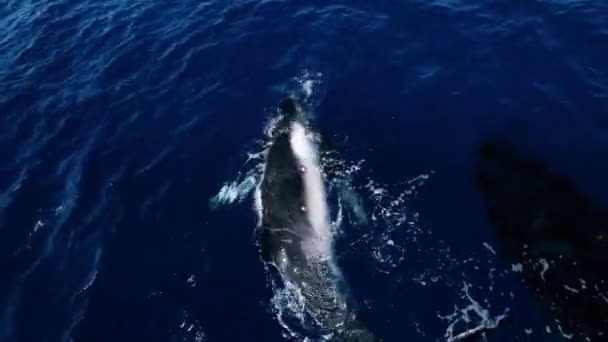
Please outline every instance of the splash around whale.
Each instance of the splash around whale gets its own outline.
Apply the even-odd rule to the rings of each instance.
[[[375,341],[374,336],[362,326],[357,318],[355,309],[346,289],[345,281],[335,260],[333,249],[333,240],[322,168],[319,162],[319,142],[311,128],[301,101],[291,95],[282,99],[274,125],[268,134],[268,145],[262,165],[263,171],[254,194],[256,209],[258,213],[258,229],[259,243],[263,260],[277,270],[283,283],[297,290],[304,311],[312,320],[320,331],[332,341]]]

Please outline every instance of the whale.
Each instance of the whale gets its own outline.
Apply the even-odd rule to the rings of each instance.
[[[607,209],[593,195],[586,193],[574,179],[558,172],[552,164],[540,155],[533,155],[502,137],[488,137],[478,146],[475,185],[484,200],[488,219],[494,228],[499,246],[499,251],[509,263],[519,266],[519,276],[547,314],[568,337],[578,341],[590,340],[605,341],[608,324],[608,230]]]
[[[319,140],[308,119],[303,101],[294,96],[284,96],[278,109],[277,121],[268,136],[268,146],[263,165],[263,171],[254,195],[258,216],[258,235],[261,257],[269,265],[278,271],[283,282],[291,284],[299,293],[305,312],[325,336],[330,336],[330,341],[376,341],[375,336],[365,328],[358,318],[356,307],[348,293],[346,281],[336,261],[333,249],[334,244],[324,176],[319,157]]]

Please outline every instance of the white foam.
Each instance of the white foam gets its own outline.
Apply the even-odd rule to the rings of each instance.
[[[306,96],[309,97],[312,95],[313,91],[314,81],[312,80],[307,80],[302,83],[303,92],[304,91]]]
[[[574,334],[568,334],[564,332],[559,322],[556,322],[556,325],[560,334],[561,334],[564,339],[568,339],[568,340],[573,338],[574,336]]]
[[[338,208],[335,219],[332,223],[332,233],[335,235],[339,233],[339,230],[342,226],[344,215],[343,216],[343,211],[342,200],[338,199]]]
[[[350,183],[346,181],[342,181],[339,185],[339,191],[340,199],[343,200],[345,205],[348,210],[350,217],[353,221],[352,223],[356,225],[362,225],[367,223],[367,214],[363,206],[363,202],[354,189]]]
[[[180,323],[175,335],[175,340],[185,341],[204,342],[207,336],[199,322],[195,320],[191,321],[187,312],[184,312],[182,320]]]
[[[488,330],[497,328],[503,320],[507,318],[510,310],[506,308],[503,314],[493,317],[490,316],[490,311],[482,306],[479,302],[472,297],[469,290],[471,289],[472,285],[464,282],[462,290],[463,295],[462,297],[467,300],[469,304],[464,308],[455,307],[455,311],[451,314],[445,317],[440,317],[451,322],[448,327],[444,336],[445,336],[448,342],[452,342],[461,341]],[[474,321],[478,321],[477,326],[473,328],[454,336],[454,329],[457,323],[470,323]],[[471,313],[475,314],[476,318],[472,317]]]
[[[540,275],[542,280],[545,281],[545,274],[548,270],[549,268],[549,264],[546,259],[542,258],[538,261],[542,268]]]
[[[597,293],[600,297],[601,298],[607,303],[608,303],[608,297],[602,293],[601,293],[597,287],[597,286],[595,287],[598,292]]]
[[[511,267],[512,271],[515,272],[522,272],[523,270],[523,265],[520,263],[516,263],[518,264],[513,264]]]
[[[225,204],[231,204],[235,202],[242,202],[248,195],[256,186],[256,179],[253,175],[249,175],[239,182],[239,179],[233,181],[229,183],[225,183],[219,191],[211,200],[211,204],[216,207]]]
[[[206,335],[205,334],[202,330],[200,330],[196,332],[195,338],[195,342],[204,342],[205,340]]]
[[[35,225],[34,228],[34,232],[38,231],[39,229],[40,228],[44,226],[46,224],[40,220],[38,220]]]
[[[488,243],[487,242],[483,242],[484,247],[491,253],[494,255],[496,255],[496,253],[492,246]]]
[[[321,83],[322,73],[315,73],[305,70],[302,76],[294,78],[299,85],[306,99],[310,98],[314,94],[316,86]]]
[[[189,287],[195,287],[197,284],[198,283],[196,279],[194,274],[191,274],[187,280],[187,283]]]
[[[96,279],[97,274],[97,270],[94,270],[89,277],[84,286],[80,291],[81,293],[87,291],[94,283]]]
[[[565,284],[566,285],[563,285],[564,288],[569,291],[573,293],[577,293],[578,295],[579,291],[579,290],[569,286]]]
[[[281,289],[276,287],[271,302],[272,305],[276,314],[276,319],[283,329],[283,336],[291,340],[300,339],[303,337],[289,323],[289,319],[294,319],[299,322],[302,326],[306,326],[305,312],[305,300],[299,288],[289,281],[284,279],[284,285]]]

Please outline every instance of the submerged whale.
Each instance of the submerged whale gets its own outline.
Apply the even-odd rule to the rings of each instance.
[[[305,115],[302,103],[297,98],[288,96],[283,99],[280,107],[278,121],[271,133],[262,176],[256,191],[255,198],[259,216],[258,228],[261,252],[263,260],[277,269],[285,283],[289,283],[297,288],[307,315],[312,318],[323,334],[329,335],[332,341],[375,341],[374,336],[362,326],[358,319],[352,302],[348,297],[343,277],[336,263],[332,248],[333,244],[323,174],[319,163],[318,146]]]
[[[475,182],[486,203],[486,210],[491,223],[495,226],[502,253],[511,263],[520,265],[522,279],[557,324],[563,336],[578,341],[608,341],[608,222],[606,209],[598,205],[594,198],[580,190],[575,181],[556,172],[549,163],[539,158],[530,156],[513,145],[501,139],[489,138],[479,146]]]

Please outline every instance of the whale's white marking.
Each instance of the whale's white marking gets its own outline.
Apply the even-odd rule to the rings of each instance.
[[[306,129],[301,123],[294,121],[291,126],[290,145],[295,157],[297,158],[301,166],[304,189],[304,201],[308,220],[312,228],[314,234],[311,246],[317,254],[317,256],[329,256],[331,247],[331,236],[325,192],[321,171],[318,162],[318,153],[315,144],[308,135]]]

